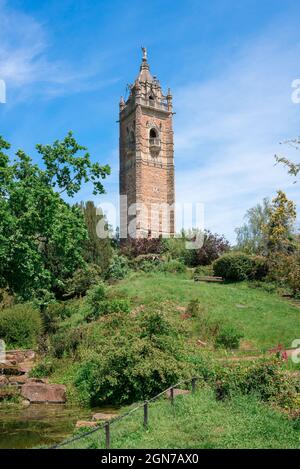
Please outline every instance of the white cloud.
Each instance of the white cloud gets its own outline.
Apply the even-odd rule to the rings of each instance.
[[[94,63],[77,64],[76,69],[65,61],[57,60],[49,60],[48,53],[51,45],[44,26],[34,18],[18,10],[11,9],[5,0],[0,1],[0,77],[6,81],[8,90],[15,92],[13,103],[25,99],[34,94],[47,98],[51,98],[65,94],[87,91],[100,88],[119,79],[113,77],[107,80],[100,77],[94,79],[104,64],[100,57],[95,57]],[[12,104],[11,100],[8,105]]]
[[[281,140],[299,135],[300,107],[291,102],[292,81],[300,75],[300,70],[298,58],[300,54],[300,40],[291,41],[291,33],[273,27],[262,36],[241,47],[239,56],[215,78],[203,83],[190,83],[186,86],[173,92],[176,110],[175,127],[176,195],[178,202],[188,201],[205,202],[206,227],[225,234],[234,242],[234,228],[243,222],[243,216],[247,209],[266,196],[272,197],[278,188],[286,190],[288,196],[300,203],[298,186],[294,185],[283,167],[274,165],[274,154],[281,150],[290,153],[288,148],[280,148],[278,144]]]

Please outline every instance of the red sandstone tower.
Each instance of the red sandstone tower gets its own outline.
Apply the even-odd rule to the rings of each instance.
[[[130,236],[134,238],[147,237],[170,236],[174,235],[174,152],[172,118],[172,96],[169,89],[167,95],[162,94],[161,85],[156,77],[152,77],[147,59],[146,49],[142,48],[143,56],[139,74],[134,83],[130,87],[130,95],[126,102],[121,96],[120,105],[120,172],[119,176],[120,188],[120,238],[126,238]]]

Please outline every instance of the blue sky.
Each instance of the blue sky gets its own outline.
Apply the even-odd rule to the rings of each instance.
[[[296,157],[292,150],[279,145],[280,141],[299,135],[300,105],[291,102],[292,81],[300,78],[300,41],[299,28],[300,4],[298,0],[220,0],[200,1],[192,0],[112,1],[54,0],[0,0],[0,78],[5,80],[7,87],[7,104],[0,104],[0,132],[16,149],[21,147],[35,157],[34,144],[49,143],[64,136],[71,128],[80,143],[87,146],[94,159],[112,166],[112,175],[104,182],[107,193],[95,202],[118,200],[118,100],[125,92],[126,84],[132,82],[137,74],[141,58],[140,45],[146,46],[152,73],[158,76],[164,89],[172,88],[176,114],[174,118],[176,180],[176,202],[204,202],[206,228],[226,235],[233,242],[235,238],[234,228],[242,224],[245,211],[266,196],[272,197],[280,187],[299,204],[299,188],[280,166],[274,166],[274,154],[285,150],[290,157]],[[83,200],[92,199],[91,188],[87,186],[77,197]]]

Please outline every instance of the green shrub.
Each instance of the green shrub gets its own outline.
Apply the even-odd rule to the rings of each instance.
[[[29,303],[19,304],[12,307],[0,311],[0,338],[5,341],[7,347],[16,347],[29,348],[35,346],[39,337],[42,332],[42,323],[39,311],[30,304]]]
[[[75,356],[77,350],[79,346],[82,342],[84,338],[84,334],[85,330],[81,327],[77,327],[79,328],[74,328],[60,331],[51,337],[50,342],[50,350],[52,355],[56,358],[69,357]]]
[[[176,355],[176,350],[170,352],[166,351],[147,338],[116,336],[108,339],[101,347],[101,352],[96,350],[91,352],[89,357],[81,364],[74,383],[78,390],[80,399],[83,403],[93,406],[107,404],[124,404],[147,399],[155,395],[172,384],[177,382],[182,378],[194,373],[193,367],[180,361]]]
[[[148,312],[143,315],[140,321],[140,326],[142,330],[141,337],[147,337],[151,339],[154,336],[166,335],[170,334],[173,330],[170,324],[166,319],[163,313],[158,311],[154,312]]]
[[[194,276],[213,276],[214,272],[213,270],[213,266],[211,263],[210,265],[202,266],[197,266],[194,271]]]
[[[243,334],[238,331],[233,327],[230,325],[223,325],[218,332],[215,339],[215,343],[216,347],[222,347],[228,349],[235,349],[239,348],[240,339],[243,337]]]
[[[180,261],[176,259],[175,259],[168,261],[164,262],[161,264],[159,269],[164,272],[175,273],[181,273],[185,272],[186,268],[183,262]]]
[[[198,298],[196,299],[192,299],[188,304],[187,308],[187,312],[191,317],[195,318],[199,318],[201,314],[203,311],[203,307],[200,302]]]
[[[265,258],[258,256],[252,256],[242,253],[229,253],[222,256],[213,263],[213,270],[215,275],[222,277],[226,280],[231,281],[241,281],[249,279],[260,279],[264,278],[267,273],[267,264]]]
[[[297,390],[294,381],[288,376],[284,374],[281,368],[281,362],[272,360],[259,361],[249,364],[236,364],[224,367],[219,367],[215,372],[214,381],[215,379],[216,393],[218,398],[223,399],[231,396],[237,393],[248,394],[257,394],[262,400],[273,402],[283,406],[287,405],[289,406],[293,404],[297,395]]]
[[[157,271],[162,262],[161,257],[157,254],[153,254],[149,253],[151,254],[143,254],[138,256],[133,260],[132,265],[135,270],[141,270],[145,272],[148,272]]]
[[[65,284],[65,290],[67,295],[72,296],[81,296],[86,294],[87,290],[91,288],[91,287],[99,282],[101,275],[101,268],[94,264],[92,264],[76,270],[74,274]]]
[[[128,261],[126,257],[121,255],[115,255],[112,260],[110,265],[106,272],[105,277],[108,280],[120,280],[124,278],[128,275],[129,271],[129,266]]]
[[[29,377],[40,378],[48,377],[49,376],[54,372],[56,367],[54,361],[47,358],[43,361],[39,363],[33,368],[31,369],[29,373]]]
[[[97,302],[97,306],[93,307],[91,311],[86,315],[85,319],[88,321],[92,321],[97,319],[101,316],[108,315],[115,313],[122,313],[126,314],[130,312],[130,305],[129,300],[125,299],[108,299]]]

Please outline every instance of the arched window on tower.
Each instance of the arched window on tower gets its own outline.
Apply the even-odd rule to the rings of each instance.
[[[160,149],[160,142],[159,133],[157,129],[155,128],[151,128],[149,134],[149,144],[151,152],[157,153]]]

